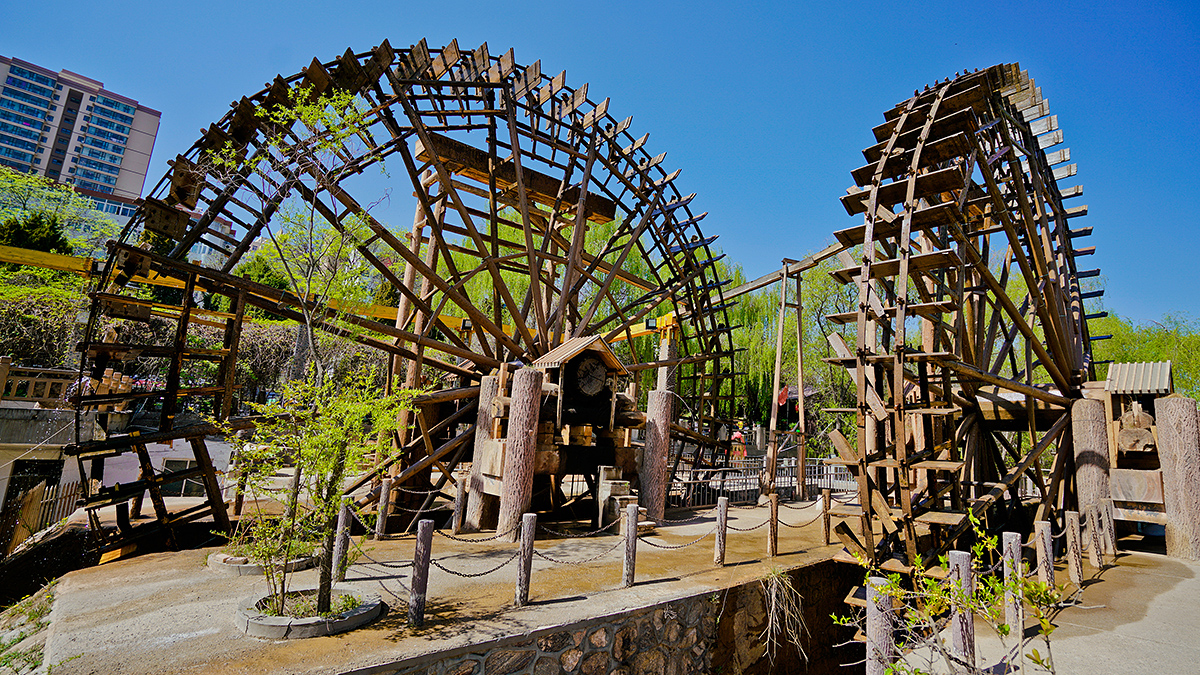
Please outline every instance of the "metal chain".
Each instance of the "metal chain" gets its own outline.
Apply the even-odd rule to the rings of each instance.
[[[534,549],[533,554],[552,563],[568,565],[581,565],[595,561],[609,554],[625,543],[624,539],[620,539],[611,547],[599,554],[589,558],[581,560],[567,560],[557,559],[544,554]]]
[[[410,509],[393,504],[391,507],[397,510],[415,514],[430,513],[442,511],[448,511],[452,510],[452,506],[443,506],[438,508],[422,509]]]
[[[733,530],[740,532],[748,532],[756,530],[766,525],[769,521],[769,519],[764,521],[758,525],[748,528],[739,528],[735,526],[727,524],[726,527]]]
[[[488,575],[499,570],[510,563],[517,558],[520,553],[520,549],[516,549],[509,558],[493,568],[483,572],[477,573],[472,573],[460,572],[446,568],[436,560],[431,559],[430,563],[434,566],[443,571],[452,575],[467,578],[476,578]]]
[[[811,507],[816,505],[815,503],[802,506],[792,506],[784,502],[780,502],[780,506],[787,509],[792,510],[804,510]]]
[[[781,519],[778,522],[783,525],[790,528],[799,529],[807,526],[815,522],[825,514],[819,512],[810,520],[802,524],[793,525],[786,522]]]
[[[1005,562],[1005,560],[1002,556],[997,562],[990,567],[985,569],[977,567],[973,568],[974,573],[978,575],[987,575],[991,574],[1002,567]]]
[[[653,547],[662,549],[675,550],[685,548],[693,545],[701,541],[706,538],[711,534],[715,533],[716,527],[713,528],[713,529],[694,540],[685,544],[677,545],[658,544],[639,536],[638,539],[643,542]]]
[[[493,541],[517,531],[520,527],[520,522],[517,525],[503,533],[498,533],[490,537],[474,539],[459,537],[445,533],[437,529],[433,530],[435,534],[454,541],[469,543],[475,543]]]
[[[536,524],[539,530],[564,538],[581,538],[590,537],[610,529],[621,521],[618,519],[605,526],[596,530],[589,532],[577,534],[568,533],[550,529],[540,524]]]
[[[400,486],[392,486],[392,489],[411,494],[424,495],[433,494],[439,492],[441,491],[436,489],[426,490],[415,490],[408,488]]]

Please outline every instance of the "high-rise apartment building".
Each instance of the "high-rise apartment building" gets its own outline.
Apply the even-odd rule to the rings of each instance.
[[[103,83],[66,70],[56,72],[18,59],[0,55],[0,163],[21,171],[37,173],[72,186],[96,200],[99,209],[118,216],[128,216],[133,210],[132,201],[141,197],[161,114],[129,98],[104,89]]]

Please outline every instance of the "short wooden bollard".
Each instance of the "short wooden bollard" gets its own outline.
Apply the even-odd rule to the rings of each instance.
[[[1066,553],[1069,578],[1076,586],[1080,586],[1083,580],[1082,563],[1082,547],[1080,517],[1078,511],[1067,511],[1065,515],[1066,525],[1067,553]]]
[[[1051,585],[1055,583],[1054,572],[1053,539],[1050,522],[1046,521],[1035,521],[1035,540],[1038,569],[1037,567],[1038,581]]]
[[[523,515],[531,504],[543,373],[535,368],[522,368],[513,377],[509,422],[504,455],[504,465],[497,530],[502,541],[513,542],[518,541],[516,531]]]
[[[821,492],[822,504],[822,516],[824,541],[826,545],[830,544],[831,528],[831,519],[829,511],[831,507],[831,497],[832,491],[828,488],[823,488]]]
[[[880,577],[871,577],[868,581],[867,590],[866,634],[867,638],[866,655],[866,675],[884,675],[895,658],[895,647],[893,639],[892,599],[889,595],[879,592],[877,589],[888,584],[887,579]]]
[[[1004,594],[1005,622],[1010,628],[1011,634],[1019,636],[1023,634],[1024,621],[1022,598],[1016,594],[1015,588],[1019,587],[1024,574],[1022,550],[1022,538],[1020,533],[1003,532],[1004,581],[1007,587]]]
[[[522,516],[520,538],[520,550],[515,599],[515,605],[519,607],[528,605],[531,577],[531,569],[534,552],[534,547],[537,519],[537,515],[533,513],[527,513]]]
[[[390,515],[391,505],[392,479],[389,477],[382,479],[380,491],[375,528],[375,539],[382,539],[387,531],[387,522]]]
[[[951,617],[952,643],[952,652],[973,669],[976,661],[973,612],[954,603]],[[973,596],[975,589],[975,581],[971,553],[962,551],[950,551],[948,556],[950,568],[950,580],[960,586],[964,598],[969,600]]]
[[[718,498],[717,511],[717,521],[715,533],[714,558],[714,564],[718,566],[723,566],[725,562],[726,541],[728,508],[728,498],[723,496]]]
[[[412,568],[412,586],[409,598],[408,617],[410,625],[419,627],[423,625],[426,599],[434,524],[432,520],[426,519],[420,521],[418,525],[416,543]]]
[[[639,508],[637,504],[633,503],[628,505],[625,512],[626,540],[625,554],[623,568],[623,587],[633,587],[635,574],[636,546],[637,548]]]
[[[451,526],[451,533],[457,535],[462,532],[464,518],[466,510],[468,495],[467,480],[460,480],[456,487]]]
[[[1115,560],[1117,552],[1114,508],[1112,498],[1101,499],[1101,514],[1103,518],[1104,525],[1103,529],[1105,537],[1105,551]]]
[[[1094,503],[1085,507],[1085,515],[1088,532],[1089,541],[1088,552],[1090,565],[1099,570],[1103,564],[1103,549],[1102,536],[1100,530],[1100,519],[1098,509]]]
[[[332,568],[333,577],[337,581],[343,581],[346,573],[346,555],[349,544],[350,529],[353,515],[349,497],[343,497],[342,505],[338,516],[333,555]]]
[[[772,493],[768,496],[770,509],[769,522],[768,549],[767,556],[778,556],[778,518],[779,498],[777,493]]]

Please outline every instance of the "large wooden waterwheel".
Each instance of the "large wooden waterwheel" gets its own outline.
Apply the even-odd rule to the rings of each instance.
[[[176,415],[189,399],[213,397],[218,417],[229,416],[235,396],[234,368],[245,307],[257,307],[298,321],[310,314],[317,328],[392,355],[394,385],[431,390],[398,441],[404,466],[436,467],[449,479],[455,461],[469,458],[473,401],[481,379],[507,363],[530,364],[571,338],[602,336],[632,373],[668,367],[680,397],[678,435],[714,455],[719,426],[730,418],[732,345],[717,261],[689,195],[676,188],[679,173],[623,120],[609,114],[609,101],[590,98],[587,86],[567,87],[565,73],[543,74],[540,62],[518,66],[512,51],[494,56],[485,45],[464,52],[456,42],[435,50],[422,43],[398,50],[387,44],[310,65],[241,100],[173,162],[115,244],[97,290],[84,348],[84,370],[98,381],[110,367],[119,373],[135,358],[160,357],[165,365],[163,386],[119,396],[99,393],[79,399],[82,407],[119,403],[132,397],[163,399],[155,429],[143,431],[142,439],[202,438],[202,427],[177,428]],[[352,247],[400,296],[395,310],[348,310],[247,281],[232,274],[292,199],[349,237]],[[350,133],[305,119],[283,121],[273,113],[295,103],[299,91],[307,102],[321,96],[348,95],[359,114]],[[171,344],[135,345],[110,342],[97,329],[102,314],[137,321],[163,315],[179,323]],[[413,194],[416,215],[410,229],[377,221],[371,205],[381,194],[363,173],[386,159],[392,200]],[[151,277],[184,289],[178,307],[151,303],[133,296],[138,283]],[[188,348],[188,325],[213,320],[227,327],[223,350]],[[181,386],[181,368],[195,358],[219,364],[214,381]],[[201,313],[191,298],[198,291],[230,297],[229,313]],[[85,458],[131,450],[129,437],[75,447]],[[173,479],[150,466],[139,491]],[[147,230],[170,245],[156,252],[140,245]],[[208,484],[211,509],[224,511],[213,478]],[[193,263],[200,246],[216,253]],[[169,525],[176,517],[162,512],[159,525]],[[645,334],[664,338],[646,344]]]
[[[969,512],[993,528],[1019,511],[1018,486],[1025,476],[1033,487],[1039,518],[1064,501],[1070,462],[1069,408],[1092,373],[1090,339],[1082,300],[1099,294],[1081,292],[1080,281],[1099,272],[1077,268],[1077,259],[1094,251],[1076,243],[1090,228],[1070,229],[1071,218],[1086,213],[1086,207],[1068,208],[1065,201],[1082,189],[1060,187],[1059,181],[1076,173],[1067,149],[1053,149],[1063,136],[1034,82],[1013,63],[968,73],[928,86],[885,113],[885,121],[874,129],[874,144],[862,151],[867,163],[852,172],[855,184],[841,200],[850,215],[863,214],[863,223],[835,234],[852,251],[835,277],[858,290],[858,311],[828,317],[847,327],[846,334],[830,335],[839,362],[849,370],[857,389],[856,438],[833,432],[842,460],[858,477],[858,504],[833,507],[832,514],[848,518],[837,529],[848,550],[894,570],[929,564],[970,528]]]

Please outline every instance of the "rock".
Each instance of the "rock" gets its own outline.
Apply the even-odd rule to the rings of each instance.
[[[596,648],[604,648],[608,646],[609,642],[608,628],[600,628],[593,632],[589,637],[589,643]]]
[[[574,646],[578,647],[581,645],[587,631],[580,630],[573,633],[572,635]]]
[[[580,672],[584,675],[606,675],[609,671],[609,666],[610,658],[607,653],[597,652],[588,655],[584,660]]]
[[[672,620],[666,625],[665,638],[668,644],[674,644],[678,642],[682,634],[682,628],[678,621]]]
[[[696,644],[698,636],[698,632],[696,627],[691,627],[685,632],[681,646],[684,648],[688,648]]]
[[[539,658],[534,667],[533,675],[557,675],[559,672],[559,665],[553,657],[544,656]]]
[[[473,675],[478,672],[479,661],[467,659],[458,663],[452,664],[447,664],[445,668],[445,675]]]
[[[492,652],[487,658],[484,665],[484,675],[508,675],[524,670],[535,658],[536,652],[530,649],[502,649]]]
[[[633,671],[635,675],[661,675],[665,670],[665,661],[663,655],[660,650],[655,649],[637,654],[633,661]]]
[[[655,610],[653,616],[653,624],[656,630],[662,630],[666,620],[666,612],[661,608]]]
[[[583,652],[579,649],[570,649],[561,654],[559,660],[560,664],[565,671],[573,671],[579,664]]]
[[[637,649],[637,629],[636,625],[628,625],[616,631],[613,640],[613,657],[618,661],[624,662],[636,653]]]
[[[537,645],[539,650],[545,652],[558,652],[567,647],[572,645],[572,634],[565,632],[560,632],[538,638]]]

